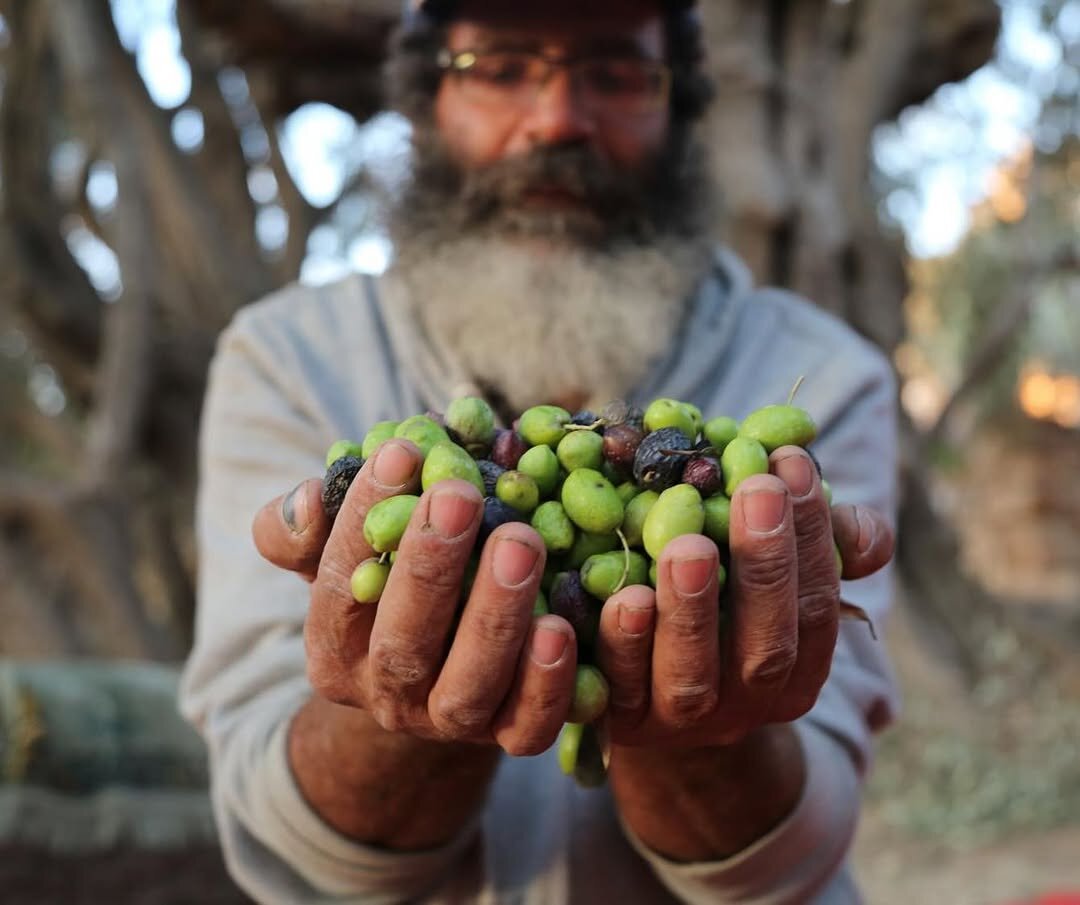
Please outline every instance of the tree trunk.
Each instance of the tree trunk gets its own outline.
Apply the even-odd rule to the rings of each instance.
[[[19,653],[51,651],[172,658],[182,654],[190,639],[192,600],[191,528],[196,424],[213,340],[239,307],[297,274],[318,211],[311,210],[291,181],[273,137],[279,120],[309,100],[333,103],[364,120],[379,111],[382,48],[401,8],[396,0],[178,0],[183,49],[192,66],[192,104],[204,115],[203,149],[187,156],[171,140],[168,115],[154,106],[114,30],[107,0],[0,0],[13,39],[4,53],[5,88],[0,123],[3,206],[0,248],[5,273],[0,316],[30,339],[34,355],[53,366],[70,399],[66,415],[46,418],[22,392],[0,415],[0,427],[25,439],[28,451],[0,442],[0,564],[57,563],[57,569],[26,568],[0,594],[0,611],[22,611],[36,594],[47,601],[32,635],[53,634],[52,641]],[[711,0],[703,5],[719,96],[707,125],[708,147],[726,202],[725,235],[762,281],[788,286],[843,317],[890,354],[902,337],[901,303],[906,291],[901,249],[880,233],[869,183],[872,130],[946,81],[965,76],[989,57],[999,22],[994,0]],[[101,216],[86,200],[59,195],[47,164],[59,139],[78,142],[89,164],[108,159],[116,170],[120,193],[116,212]],[[256,210],[246,183],[255,165],[272,168],[291,224],[287,248],[275,257],[264,254],[253,236]],[[107,242],[118,257],[124,284],[119,300],[104,305],[64,240],[80,223]],[[958,568],[944,542],[929,550],[913,543],[899,559],[918,597],[940,595]],[[946,530],[926,501],[920,461],[907,456],[904,531]],[[243,68],[251,94],[242,102],[222,94],[218,76],[225,65]],[[269,153],[262,161],[244,157],[240,130],[264,129]]]

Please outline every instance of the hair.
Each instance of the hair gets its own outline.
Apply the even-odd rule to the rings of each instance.
[[[443,74],[436,63],[437,54],[446,46],[446,23],[418,13],[392,34],[384,75],[385,91],[391,108],[405,116],[420,128],[431,123],[433,103]],[[713,100],[715,89],[704,68],[706,54],[704,32],[699,15],[695,11],[682,10],[665,14],[667,62],[673,74],[670,102],[673,132],[682,140],[693,124],[704,116]]]

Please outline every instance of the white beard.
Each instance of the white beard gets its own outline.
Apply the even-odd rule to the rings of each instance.
[[[432,342],[451,353],[462,370],[477,384],[499,392],[511,410],[519,412],[538,403],[560,403],[570,408],[598,406],[630,393],[671,349],[693,294],[707,270],[710,251],[706,241],[694,242],[671,238],[650,245],[607,252],[547,243],[541,246],[497,237],[471,237],[404,248],[395,269],[406,288],[410,307]]]

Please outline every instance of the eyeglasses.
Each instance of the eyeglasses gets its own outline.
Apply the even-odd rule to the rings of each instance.
[[[566,69],[580,101],[595,113],[637,116],[653,112],[668,102],[673,74],[667,64],[642,57],[619,55],[570,58],[552,58],[533,52],[500,50],[455,52],[445,49],[437,56],[437,64],[443,70],[456,76],[467,99],[478,106],[530,108],[558,69]]]

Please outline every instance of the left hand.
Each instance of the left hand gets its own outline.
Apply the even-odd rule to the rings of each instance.
[[[893,531],[883,516],[861,506],[828,507],[816,468],[804,450],[785,446],[770,456],[771,474],[751,477],[739,487],[732,501],[730,591],[723,629],[718,603],[718,550],[711,540],[698,534],[677,538],[668,545],[660,559],[657,591],[641,586],[627,588],[606,601],[597,644],[598,664],[612,686],[607,728],[614,745],[686,748],[733,744],[765,724],[791,722],[811,710],[829,673],[838,631],[840,583],[835,559],[834,534],[842,552],[845,579],[862,578],[885,566],[894,551]]]

